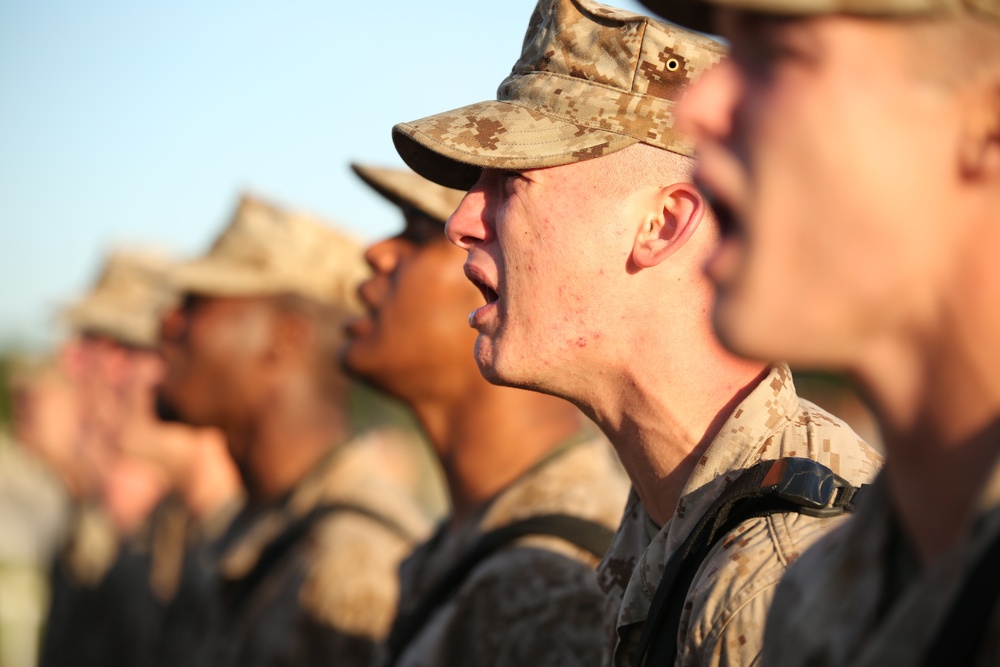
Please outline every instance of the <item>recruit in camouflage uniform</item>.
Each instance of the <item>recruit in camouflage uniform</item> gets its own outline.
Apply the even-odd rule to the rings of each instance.
[[[135,447],[152,451],[167,427],[159,424],[153,409],[152,377],[140,370],[141,363],[155,369],[160,362],[153,351],[160,314],[173,298],[162,279],[167,261],[152,253],[119,251],[110,255],[94,289],[62,315],[79,336],[80,353],[96,362],[79,371],[90,384],[77,386],[84,418],[102,414],[106,423],[79,424],[68,447],[88,449],[77,453],[73,471],[94,470],[90,480],[75,479],[71,484],[80,502],[65,550],[54,567],[52,599],[41,655],[41,665],[153,665],[156,659],[165,611],[179,588],[197,587],[203,573],[188,557],[196,546],[170,530],[176,519],[191,521],[189,509],[178,501],[160,500],[164,492],[175,490],[172,479],[168,489],[162,485],[160,467],[135,451]],[[99,354],[114,355],[117,376],[123,377],[126,364],[130,378],[124,386],[113,385],[102,373]],[[174,433],[175,455],[187,433]],[[201,477],[201,470],[191,470],[185,481]],[[219,485],[223,494],[234,487]],[[134,443],[139,438],[152,442]]]
[[[359,289],[369,313],[349,327],[350,342],[345,352],[346,368],[410,405],[426,431],[446,474],[452,498],[452,513],[433,536],[404,561],[400,571],[401,598],[385,664],[406,667],[459,665],[599,665],[604,597],[593,572],[600,557],[558,537],[530,533],[484,557],[429,612],[421,611],[442,581],[493,531],[510,529],[523,521],[560,514],[593,523],[604,540],[599,553],[606,549],[627,494],[627,482],[608,445],[569,403],[554,397],[491,385],[482,378],[468,350],[475,334],[465,326],[465,316],[481,295],[462,275],[463,252],[449,244],[443,233],[444,222],[465,194],[430,182],[412,172],[355,165],[354,170],[374,189],[401,208],[407,227],[398,235],[372,245],[365,254],[376,274]]]
[[[232,220],[205,256],[174,268],[170,280],[186,297],[183,306],[164,317],[162,349],[169,368],[160,396],[185,422],[209,421],[223,429],[246,482],[248,502],[220,540],[217,589],[188,664],[213,665],[368,665],[388,630],[397,599],[396,567],[429,528],[425,517],[386,471],[387,437],[374,433],[351,436],[347,419],[347,385],[335,363],[344,317],[355,310],[355,285],[366,272],[357,243],[312,216],[285,211],[259,199],[244,196]],[[285,352],[265,348],[283,329],[220,349],[219,342],[240,335],[247,317],[257,322],[302,322],[300,316],[311,322],[308,337]],[[268,388],[261,404],[255,387],[241,387],[244,370],[256,368],[259,349],[263,355],[290,354],[293,361],[274,362],[275,374],[255,382]],[[271,434],[265,420],[275,415],[285,428]],[[291,442],[287,424],[296,424],[298,437]],[[292,299],[293,314],[283,309],[284,299]],[[230,390],[217,388],[237,377]]]
[[[700,193],[680,174],[690,170],[690,144],[674,127],[675,109],[687,86],[725,57],[721,45],[697,34],[588,1],[541,0],[531,20],[520,60],[498,90],[498,99],[396,126],[393,137],[400,155],[414,169],[441,184],[471,189],[446,226],[449,239],[469,252],[465,272],[481,289],[488,302],[469,317],[480,333],[475,350],[480,367],[491,380],[531,387],[575,400],[607,432],[632,480],[634,491],[615,541],[598,572],[609,598],[607,664],[631,666],[661,574],[701,513],[740,471],[764,458],[811,457],[856,485],[872,477],[880,459],[845,423],[797,397],[788,367],[746,361],[726,353],[711,334],[708,315],[712,288],[702,271],[717,229]],[[764,618],[776,584],[789,562],[837,521],[786,514],[743,522],[711,550],[690,587],[677,630],[677,665],[749,665],[759,660]],[[654,165],[663,180],[644,182],[643,170]]]
[[[737,351],[761,357],[792,357],[809,366],[850,371],[879,413],[887,454],[886,467],[848,524],[823,539],[791,568],[777,592],[768,624],[762,662],[768,666],[1000,665],[1000,580],[995,576],[1000,540],[1000,481],[996,355],[997,321],[980,315],[994,311],[1000,289],[997,280],[1000,112],[1000,4],[995,0],[931,1],[714,0],[701,2],[643,0],[667,18],[701,30],[717,30],[734,44],[734,61],[693,89],[680,116],[695,138],[702,159],[697,172],[732,218],[733,233],[709,269],[721,289],[715,322]],[[784,326],[786,314],[797,320],[794,330]]]

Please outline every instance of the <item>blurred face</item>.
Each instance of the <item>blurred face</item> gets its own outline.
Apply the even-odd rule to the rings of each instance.
[[[351,373],[408,402],[427,397],[464,391],[469,382],[482,381],[470,356],[474,335],[466,326],[466,315],[482,300],[479,291],[465,279],[462,268],[464,253],[447,242],[441,224],[418,214],[410,214],[403,233],[375,244],[366,251],[366,259],[373,269],[373,276],[360,286],[359,293],[368,313],[347,324],[348,343],[343,354],[344,364]]]
[[[266,370],[275,314],[266,299],[246,298],[219,298],[188,295],[180,306],[165,316],[161,332],[161,350],[166,366],[165,377],[159,389],[159,398],[177,412],[181,419],[193,425],[223,427],[263,406],[267,395]]]
[[[629,325],[626,298],[621,298],[615,280],[628,271],[636,215],[632,196],[612,194],[608,188],[607,158],[598,158],[570,165],[517,172],[486,170],[449,220],[447,227],[448,239],[468,252],[464,272],[483,294],[479,306],[469,316],[469,324],[478,331],[474,356],[484,376],[492,382],[532,388],[562,394],[561,383],[569,380],[568,374],[586,372],[590,367],[589,359],[601,346],[602,338],[608,340]]]
[[[699,163],[696,180],[713,198],[725,235],[707,270],[719,289],[714,321],[721,337],[734,351],[753,357],[828,367],[849,367],[873,344],[886,337],[917,336],[932,316],[938,289],[947,274],[948,246],[956,242],[946,232],[955,184],[953,167],[957,128],[953,98],[920,71],[934,54],[915,57],[913,46],[893,22],[835,16],[804,19],[773,19],[733,11],[719,14],[723,34],[733,42],[733,56],[697,83],[681,105],[680,122],[696,139]]]

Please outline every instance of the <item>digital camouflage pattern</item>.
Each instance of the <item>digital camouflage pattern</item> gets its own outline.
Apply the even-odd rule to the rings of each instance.
[[[562,165],[606,155],[640,142],[685,155],[692,155],[692,147],[675,129],[674,109],[686,87],[724,56],[724,47],[713,40],[652,19],[587,0],[540,0],[531,18],[520,57],[509,76],[499,85],[496,101],[486,101],[393,127],[393,140],[402,159],[418,173],[441,185],[467,190],[476,182],[481,168],[524,169]]]
[[[444,187],[432,182],[409,170],[385,168],[354,163],[350,166],[360,178],[377,192],[403,210],[414,209],[426,216],[443,224],[458,207],[466,191]]]
[[[172,303],[174,296],[165,279],[165,273],[169,265],[165,256],[149,251],[120,249],[109,254],[94,285],[88,293],[61,313],[61,318],[78,333],[91,333],[103,335],[125,344],[143,347],[155,345],[161,315]]]
[[[172,267],[168,275],[176,291],[223,297],[294,294],[331,306],[349,309],[358,308],[356,287],[369,273],[358,242],[313,216],[284,210],[259,198],[244,195],[232,219],[205,256]]]
[[[962,580],[984,549],[1000,532],[1000,471],[998,467],[987,492],[983,510],[964,543],[934,567],[920,572],[914,552],[898,536],[885,477],[881,475],[850,522],[827,536],[790,569],[776,594],[764,641],[764,664],[774,667],[804,666],[831,667],[873,667],[887,665],[918,665]],[[986,641],[974,666],[999,665],[1000,657],[1000,607],[994,608],[985,635]]]
[[[369,666],[388,631],[398,600],[397,567],[418,540],[427,537],[429,522],[397,485],[387,480],[381,467],[380,434],[372,433],[339,446],[278,503],[262,508],[245,508],[235,520],[221,542],[219,590],[205,623],[195,664],[207,667],[244,667],[290,665],[305,667],[312,665]],[[343,507],[306,522],[307,515],[326,504]]]
[[[671,21],[701,32],[712,32],[711,7],[716,6],[774,14],[789,15],[849,14],[863,16],[911,18],[954,14],[968,12],[1000,20],[1000,0],[639,0],[642,4]]]
[[[797,396],[789,369],[778,364],[730,415],[688,479],[673,518],[658,529],[634,493],[630,497],[616,539],[598,570],[599,582],[612,601],[606,628],[610,652],[604,664],[619,667],[631,666],[656,589],[669,558],[725,487],[743,470],[763,460],[795,456],[819,461],[855,485],[870,481],[882,459],[842,421]],[[798,514],[778,514],[742,523],[712,549],[696,575],[688,594],[679,629],[677,665],[730,666],[760,664],[764,622],[775,588],[787,568],[815,540],[839,524],[840,520],[818,519]]]
[[[480,562],[450,599],[434,613],[395,663],[399,667],[431,667],[486,665],[497,667],[598,665],[603,647],[602,616],[606,601],[593,573],[598,561],[590,554],[555,537],[525,537]],[[562,448],[504,490],[479,513],[465,521],[459,529],[448,531],[446,526],[405,561],[400,571],[401,587],[400,614],[407,614],[417,608],[435,584],[485,532],[537,515],[564,513],[596,521],[614,529],[629,488],[626,478],[605,439],[588,435],[586,439]]]

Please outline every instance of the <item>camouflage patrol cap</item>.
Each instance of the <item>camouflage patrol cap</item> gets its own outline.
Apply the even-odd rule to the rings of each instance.
[[[905,18],[962,13],[966,11],[1000,19],[1000,0],[639,0],[643,5],[669,20],[692,29],[707,32],[711,30],[711,11],[713,6],[790,16],[829,14],[846,14],[879,17],[900,17]]]
[[[148,348],[156,343],[160,314],[173,303],[174,293],[170,290],[164,275],[170,263],[165,256],[152,251],[119,249],[109,253],[97,280],[89,293],[61,313],[61,319],[77,332],[101,334],[124,344]]]
[[[416,172],[444,186],[467,190],[475,183],[482,168],[524,169],[554,166],[600,157],[640,142],[685,155],[692,155],[691,145],[675,129],[674,108],[688,85],[724,57],[724,47],[711,39],[653,19],[586,0],[539,0],[528,26],[519,60],[497,90],[497,101],[486,101],[407,123],[396,124],[392,137],[400,155]]]
[[[444,187],[432,182],[409,170],[382,168],[354,163],[350,166],[362,180],[384,197],[401,208],[411,207],[432,219],[444,224],[450,216],[457,208],[466,192]]]
[[[215,296],[259,296],[293,294],[309,298],[324,304],[352,309],[357,306],[355,287],[368,273],[359,242],[310,215],[290,212],[252,196],[243,196],[229,224],[204,257],[177,265],[170,273],[170,282],[180,291]]]

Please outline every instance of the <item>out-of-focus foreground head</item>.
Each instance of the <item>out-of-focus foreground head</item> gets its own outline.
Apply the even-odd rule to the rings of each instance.
[[[720,289],[715,315],[717,331],[734,351],[766,358],[783,358],[800,365],[850,369],[896,349],[941,337],[938,328],[954,320],[955,298],[968,299],[991,274],[981,249],[997,247],[996,213],[1000,208],[1000,1],[994,0],[868,0],[864,2],[805,0],[710,0],[702,2],[646,0],[645,4],[672,20],[720,33],[732,42],[733,57],[696,85],[680,109],[680,123],[696,140],[699,164],[696,179],[711,195],[726,234],[708,270]]]
[[[944,16],[967,10],[981,13],[987,16],[1000,17],[1000,5],[994,0],[759,0],[639,0],[639,2],[666,19],[694,30],[707,33],[718,32],[718,24],[713,21],[714,8],[722,8],[788,17],[800,17],[839,14],[847,15],[889,18],[919,18]]]
[[[175,266],[170,272],[170,283],[184,295],[180,306],[167,313],[161,327],[161,349],[168,368],[160,390],[160,400],[183,420],[196,425],[220,425],[241,419],[251,411],[266,409],[274,382],[283,382],[289,370],[310,375],[324,394],[343,399],[344,383],[338,362],[343,320],[357,312],[356,284],[368,274],[358,243],[311,215],[288,211],[254,197],[244,195],[227,227],[203,257]]]
[[[469,383],[482,381],[470,353],[476,334],[465,325],[464,318],[482,300],[479,291],[466,279],[462,269],[465,253],[448,242],[444,235],[444,223],[466,193],[435,184],[410,171],[362,165],[351,165],[358,176],[377,192],[400,208],[405,218],[405,228],[399,234],[375,243],[364,252],[374,274],[360,286],[358,292],[367,312],[347,324],[348,342],[344,350],[344,364],[351,373],[412,405],[422,399],[442,395],[459,396],[468,391]]]
[[[469,252],[465,272],[482,292],[487,304],[470,315],[470,324],[477,329],[476,360],[488,380],[577,398],[598,366],[610,373],[634,354],[641,332],[661,330],[664,319],[690,331],[699,327],[711,338],[707,324],[692,323],[711,294],[697,258],[708,247],[713,225],[698,226],[709,210],[691,182],[691,146],[675,126],[675,109],[690,83],[724,58],[724,47],[711,39],[649,18],[589,1],[541,0],[531,17],[520,57],[498,90],[497,98],[394,127],[393,138],[400,155],[417,172],[443,185],[472,188],[448,223],[448,238]],[[661,271],[646,271],[668,258],[673,260]],[[672,299],[682,294],[684,303],[665,304],[660,297]]]

